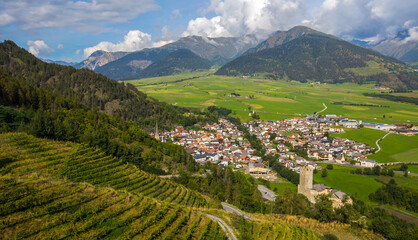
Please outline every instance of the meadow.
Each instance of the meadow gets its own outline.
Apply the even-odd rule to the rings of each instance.
[[[340,190],[346,193],[351,196],[370,204],[377,205],[377,203],[371,202],[368,197],[372,193],[374,192],[383,185],[381,182],[389,182],[390,178],[385,176],[365,175],[360,175],[349,173],[357,168],[353,167],[334,165],[332,170],[328,170],[328,176],[324,178],[321,175],[321,171],[318,171],[314,176],[314,183],[321,183],[333,188]],[[396,174],[393,179],[401,186],[417,189],[418,187],[417,181],[418,177],[411,176],[405,177],[399,174]],[[326,164],[319,164],[325,168]]]
[[[395,134],[391,134],[381,141],[379,143],[382,149],[381,151],[375,154],[369,156],[369,158],[383,163],[390,162],[418,162],[418,135],[412,136],[407,136]]]
[[[278,120],[306,114],[313,114],[324,109],[323,102],[328,108],[320,114],[335,114],[369,122],[381,122],[386,123],[407,122],[418,124],[418,107],[412,104],[393,102],[383,99],[364,96],[363,93],[377,93],[381,91],[371,84],[359,85],[353,83],[335,84],[314,84],[271,80],[254,77],[249,79],[213,75],[209,72],[191,73],[162,77],[127,81],[152,97],[165,102],[184,107],[205,108],[212,105],[232,109],[234,115],[245,121],[250,120],[249,113],[249,108],[259,112],[260,117],[265,120]],[[240,97],[228,97],[232,93],[240,94]]]

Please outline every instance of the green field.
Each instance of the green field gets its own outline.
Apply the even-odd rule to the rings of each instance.
[[[346,132],[342,133],[332,134],[329,136],[334,137],[346,138],[354,140],[354,141],[364,143],[375,148],[377,148],[376,144],[376,140],[377,140],[383,137],[386,133],[386,132],[380,130],[370,129],[369,128],[353,129],[345,128],[344,131]]]
[[[373,179],[373,177],[361,175],[351,174],[350,171],[356,168],[352,167],[348,167],[335,165],[333,170],[328,170],[328,176],[324,178],[321,177],[321,171],[318,171],[318,173],[314,174],[314,183],[321,183],[333,188],[343,191],[349,195],[365,202],[370,203],[368,197],[370,193],[374,192],[383,185]]]
[[[127,81],[152,97],[162,101],[180,106],[200,108],[205,108],[211,105],[232,109],[235,115],[244,120],[250,120],[248,106],[257,111],[263,120],[276,120],[288,118],[302,114],[311,114],[323,109],[323,102],[329,108],[320,114],[336,114],[362,120],[366,122],[382,122],[386,123],[407,122],[418,124],[418,107],[415,105],[390,101],[382,99],[364,96],[363,93],[376,93],[381,92],[372,85],[359,85],[350,83],[342,84],[329,84],[313,85],[305,83],[280,81],[261,79],[248,79],[211,75],[207,76],[210,72],[184,74],[164,77]],[[348,104],[382,105],[386,107],[347,105]],[[231,93],[238,93],[241,97],[227,97]],[[345,105],[332,104],[336,102],[341,102]],[[245,97],[247,96],[254,96],[253,100]],[[197,78],[185,80],[194,76]]]
[[[318,173],[314,174],[314,182],[324,184],[328,186],[344,192],[351,196],[361,200],[368,203],[371,203],[368,197],[370,193],[374,192],[384,184],[381,183],[375,180],[378,179],[383,182],[389,182],[390,178],[386,176],[363,175],[351,174],[350,171],[357,168],[344,166],[334,165],[334,170],[328,170],[328,176],[324,178],[321,175],[321,171],[318,171]],[[405,177],[397,173],[393,179],[399,184],[399,185],[416,189],[418,188],[418,177],[411,176]],[[327,164],[319,164],[325,167]]]
[[[407,136],[395,134],[391,134],[381,141],[379,143],[382,149],[381,151],[375,154],[369,156],[369,158],[383,163],[388,162],[418,162],[418,135],[412,136]]]

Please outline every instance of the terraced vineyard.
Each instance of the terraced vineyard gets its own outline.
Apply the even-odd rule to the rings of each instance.
[[[207,197],[186,188],[169,180],[162,179],[157,176],[146,173],[129,164],[125,164],[114,158],[106,155],[100,151],[80,145],[71,143],[61,143],[43,139],[39,139],[23,134],[4,134],[0,136],[1,153],[0,154],[0,167],[7,164],[8,165],[0,170],[0,174],[10,174],[14,176],[27,177],[34,175],[40,177],[58,179],[66,179],[72,182],[86,182],[97,186],[106,187],[110,187],[117,190],[124,190],[133,194],[137,194],[150,197],[164,201],[181,205],[195,207],[217,207],[216,203]]]
[[[40,239],[96,239],[100,238],[123,239],[203,239],[215,237],[217,239],[227,239],[217,224],[197,211],[191,208],[169,203],[161,203],[150,198],[123,192],[118,192],[110,188],[98,188],[89,184],[75,183],[38,178],[19,180],[13,177],[1,176],[0,181],[1,192],[0,197],[0,239],[19,239],[23,238]]]
[[[310,230],[301,227],[293,226],[288,226],[290,225],[274,222],[249,222],[250,226],[246,228],[250,229],[250,231],[246,233],[253,239],[267,240],[272,239],[291,239],[310,240],[323,239],[319,235]]]

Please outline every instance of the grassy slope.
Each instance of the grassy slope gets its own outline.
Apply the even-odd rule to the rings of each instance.
[[[351,139],[357,142],[359,142],[364,143],[377,149],[376,142],[376,140],[380,139],[382,137],[386,134],[386,132],[379,130],[372,129],[366,128],[356,129],[352,129],[344,128],[345,132],[343,133],[331,134],[331,137],[338,137]]]
[[[371,193],[376,191],[380,187],[384,185],[376,181],[371,177],[367,176],[351,174],[350,170],[356,169],[352,167],[347,167],[334,165],[334,170],[328,170],[328,175],[325,179],[321,177],[321,171],[318,171],[318,173],[314,174],[314,181],[317,183],[321,183],[336,189],[344,192],[351,196],[366,202],[371,203],[367,196]]]
[[[342,166],[334,165],[334,170],[328,170],[328,175],[325,179],[321,177],[321,171],[315,174],[314,175],[314,181],[317,183],[322,183],[335,189],[340,190],[367,203],[376,204],[371,202],[368,198],[369,194],[376,191],[380,187],[384,185],[374,179],[379,179],[384,182],[389,182],[390,178],[385,176],[372,176],[352,174],[349,172],[357,168]],[[418,189],[417,183],[418,177],[409,176],[408,179],[397,173],[393,179],[402,186]],[[320,165],[325,166],[325,163]]]
[[[139,90],[144,91],[150,96],[166,102],[183,106],[202,108],[212,105],[234,109],[237,116],[244,120],[249,120],[248,107],[258,110],[262,119],[271,120],[285,119],[298,114],[310,114],[323,109],[322,103],[327,103],[328,109],[321,114],[336,114],[358,119],[368,122],[383,122],[387,123],[398,122],[404,122],[408,120],[412,123],[418,123],[418,107],[415,105],[396,102],[391,102],[387,100],[363,96],[362,93],[369,92],[381,92],[372,85],[358,85],[350,83],[342,84],[311,85],[296,82],[276,81],[256,78],[248,79],[212,75],[179,82],[169,83],[179,79],[183,79],[192,76],[201,76],[208,73],[207,72],[184,75],[179,75],[157,78],[127,81],[137,86]],[[333,102],[343,102],[349,104],[368,104],[388,106],[384,107],[338,105],[330,104]],[[231,92],[239,93],[243,97],[227,97]],[[244,99],[244,96],[254,96],[256,99]],[[157,82],[164,82],[164,84],[150,85]]]
[[[373,159],[379,162],[418,162],[418,135],[412,136],[406,136],[394,134],[390,134],[390,135],[381,141],[379,143],[382,149],[381,151],[375,154],[369,156],[370,159]]]

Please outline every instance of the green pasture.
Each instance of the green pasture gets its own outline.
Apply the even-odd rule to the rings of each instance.
[[[382,149],[381,151],[375,154],[369,156],[369,158],[383,163],[388,162],[418,162],[418,135],[412,136],[407,136],[395,134],[391,134],[381,141],[379,143]]]
[[[314,176],[314,183],[321,183],[333,188],[344,192],[351,196],[355,197],[365,202],[371,203],[368,197],[370,193],[374,192],[383,185],[381,182],[389,182],[391,178],[387,176],[363,175],[351,174],[350,171],[357,169],[354,167],[352,167],[335,165],[333,170],[328,170],[328,176],[324,178],[321,175],[321,171],[318,171]],[[413,176],[405,177],[397,173],[393,178],[399,185],[411,188],[416,189],[418,188],[418,177]],[[319,164],[325,168],[326,164]],[[380,182],[376,181],[377,178]]]
[[[293,191],[297,192],[297,186],[293,184],[287,180],[279,176],[278,175],[279,179],[278,181],[270,181],[270,189],[279,195],[283,195],[284,192],[286,188],[290,188]]]
[[[346,138],[354,140],[354,141],[364,143],[377,149],[376,143],[376,139],[377,140],[383,137],[386,133],[384,131],[367,128],[355,129],[344,128],[345,133],[338,133],[332,134],[329,136],[334,137]]]
[[[334,170],[328,170],[328,176],[324,178],[321,175],[321,171],[318,171],[314,176],[314,183],[321,183],[333,188],[344,192],[351,196],[361,200],[365,202],[370,203],[369,197],[370,193],[374,192],[384,184],[375,181],[373,176],[368,176],[352,174],[349,172],[356,169],[354,167],[350,167],[334,165]],[[325,164],[321,166],[326,166]]]
[[[127,81],[152,97],[162,101],[180,106],[200,108],[205,108],[211,105],[233,109],[235,115],[246,121],[250,120],[248,108],[257,111],[261,118],[267,120],[278,120],[306,114],[312,114],[323,109],[323,102],[329,107],[321,114],[333,114],[340,115],[369,122],[381,122],[385,123],[408,122],[418,124],[418,109],[417,105],[388,101],[388,100],[364,96],[363,93],[381,92],[371,84],[359,85],[351,83],[339,84],[329,84],[313,85],[305,83],[259,79],[254,78],[250,79],[212,75],[208,72],[198,72],[162,77]],[[239,97],[227,97],[231,93],[236,93],[242,95]],[[365,104],[370,106],[355,106],[359,104]],[[334,103],[343,103],[343,105]]]

